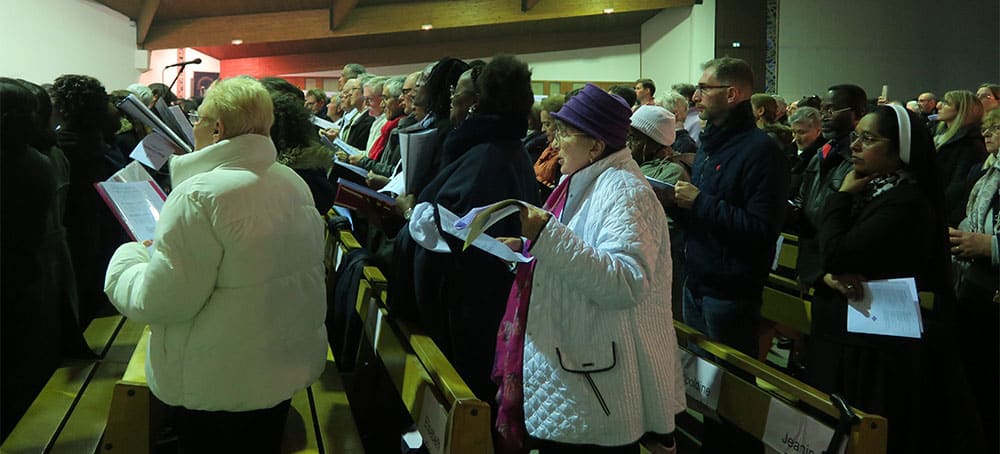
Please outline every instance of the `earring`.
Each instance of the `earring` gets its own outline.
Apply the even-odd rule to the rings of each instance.
[[[469,107],[468,112],[469,114],[473,114],[476,112],[478,104],[474,104]]]

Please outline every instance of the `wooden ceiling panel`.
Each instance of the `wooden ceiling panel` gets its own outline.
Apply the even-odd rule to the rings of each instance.
[[[564,34],[578,31],[633,30],[634,43],[639,43],[639,27],[655,13],[646,11],[620,14],[560,19],[541,22],[526,22],[503,24],[490,27],[466,27],[438,30],[405,32],[326,39],[243,44],[238,46],[234,45],[195,47],[201,52],[219,59],[246,58],[275,55],[301,54],[345,51],[355,49],[371,49],[437,43],[454,43],[466,40],[492,40],[499,45],[512,36],[530,36],[537,40],[548,40],[565,41],[567,46],[575,44]]]
[[[355,61],[370,65],[399,64],[433,60],[443,55],[453,55],[466,58],[493,55],[499,52],[523,53],[591,47],[639,42],[641,24],[665,8],[691,6],[695,0],[189,0],[95,0],[132,18],[137,23],[137,45],[147,50],[192,47],[223,61],[238,60],[249,66],[253,60],[272,59],[289,72],[301,72],[335,69],[345,61]],[[614,8],[613,14],[603,14],[604,8]],[[432,24],[432,30],[420,30],[424,24]],[[243,45],[231,45],[234,39],[242,39]],[[305,66],[291,68],[292,63]]]
[[[339,69],[346,63],[359,63],[367,67],[419,63],[438,60],[445,55],[465,59],[491,56],[501,53],[528,53],[567,50],[588,47],[628,44],[638,42],[639,30],[618,29],[614,30],[581,31],[566,33],[543,33],[532,35],[524,34],[506,37],[500,41],[494,38],[468,39],[446,42],[412,43],[406,47],[370,48],[351,48],[328,52],[263,57],[226,59],[221,61],[221,77],[244,75],[259,77],[296,73],[325,71]]]

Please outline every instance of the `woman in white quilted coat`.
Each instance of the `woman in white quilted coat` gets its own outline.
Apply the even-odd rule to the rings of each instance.
[[[557,112],[555,140],[564,177],[542,209],[533,207],[521,211],[522,239],[502,238],[514,250],[530,253],[535,259],[534,264],[520,266],[499,332],[493,379],[499,383],[497,428],[500,448],[511,453],[537,447],[541,453],[580,452],[638,453],[640,442],[654,453],[674,453],[674,416],[684,410],[685,398],[671,309],[671,264],[667,221],[659,202],[625,145],[632,110],[619,98],[589,84]]]
[[[194,130],[197,151],[170,159],[174,189],[163,206],[150,251],[139,242],[123,244],[115,253],[106,273],[105,290],[113,304],[129,319],[150,324],[150,340],[145,370],[150,389],[160,400],[173,407],[180,452],[279,452],[292,394],[314,382],[325,368],[326,351],[323,223],[307,185],[293,170],[276,162],[276,149],[268,135],[273,121],[272,101],[267,91],[256,80],[241,77],[220,81],[209,88]]]

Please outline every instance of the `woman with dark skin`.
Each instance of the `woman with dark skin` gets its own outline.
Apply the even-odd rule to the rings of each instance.
[[[462,250],[462,242],[439,231],[439,208],[463,214],[473,208],[512,198],[536,203],[538,195],[531,164],[520,140],[527,128],[527,116],[533,102],[530,85],[530,72],[524,63],[511,56],[497,56],[485,65],[473,86],[471,73],[456,85],[454,98],[458,101],[474,96],[476,107],[446,139],[442,153],[443,168],[418,196],[409,224],[400,234],[400,238],[419,243],[412,261],[416,312],[422,325],[430,334],[476,395],[486,399],[496,394],[496,387],[490,379],[496,331],[504,310],[506,297],[513,278],[506,265],[487,253],[474,249]],[[506,220],[493,226],[487,233],[494,236],[511,236],[520,229],[517,220]],[[444,237],[450,247],[446,252],[429,246],[427,237]],[[461,114],[456,107],[452,111],[456,116]]]
[[[945,219],[935,173],[935,157],[930,136],[916,115],[896,105],[883,105],[861,119],[850,141],[852,168],[837,191],[826,200],[823,225],[818,228],[825,274],[814,296],[809,382],[824,392],[841,394],[855,408],[887,417],[899,430],[889,430],[888,453],[943,452],[944,447],[967,445],[962,452],[978,452],[979,426],[967,424],[970,418],[954,415],[948,411],[971,403],[961,366],[950,352],[956,349],[952,331],[953,295],[950,288]],[[920,339],[847,332],[848,304],[864,313],[867,309],[859,303],[865,292],[863,281],[914,277],[917,290],[935,293],[934,308],[922,311],[924,331]],[[944,427],[945,422],[962,419],[962,427]]]

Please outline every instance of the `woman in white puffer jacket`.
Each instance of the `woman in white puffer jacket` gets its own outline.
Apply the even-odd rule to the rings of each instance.
[[[213,84],[199,110],[200,120],[194,125],[196,152],[170,159],[174,189],[164,204],[154,235],[152,252],[137,242],[123,244],[113,256],[106,275],[105,290],[114,305],[128,318],[149,324],[151,333],[146,365],[147,379],[153,395],[174,408],[180,452],[278,452],[292,394],[314,382],[325,368],[326,351],[323,223],[307,185],[293,170],[276,162],[276,149],[268,135],[273,119],[272,101],[267,91],[254,79],[238,77]]]
[[[674,416],[684,410],[685,399],[671,308],[671,264],[667,220],[656,197],[625,145],[632,112],[623,100],[589,84],[556,113],[556,145],[564,176],[542,209],[532,207],[521,211],[523,239],[501,239],[514,249],[529,252],[537,260],[531,265],[521,265],[509,298],[507,313],[499,329],[494,378],[500,386],[497,426],[501,447],[513,452],[536,446],[541,453],[566,452],[587,448],[589,452],[638,453],[640,441],[654,453],[674,452]]]

